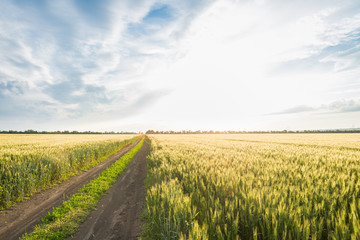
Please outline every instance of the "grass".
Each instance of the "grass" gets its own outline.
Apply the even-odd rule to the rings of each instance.
[[[89,214],[96,206],[101,197],[115,182],[121,172],[125,169],[127,165],[139,151],[142,147],[144,140],[143,138],[136,146],[117,161],[95,179],[86,185],[69,199],[63,203],[63,204],[47,214],[42,220],[42,224],[36,226],[34,231],[29,234],[25,234],[21,239],[25,240],[44,239],[63,239],[75,233],[82,222],[86,219]]]

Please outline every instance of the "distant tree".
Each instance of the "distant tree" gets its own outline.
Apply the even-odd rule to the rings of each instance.
[[[37,131],[30,129],[28,130],[26,130],[25,133],[28,134],[36,134],[37,132]]]

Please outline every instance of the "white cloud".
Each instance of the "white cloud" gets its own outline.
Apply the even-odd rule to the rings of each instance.
[[[319,106],[325,102],[335,102],[341,99],[357,99],[359,70],[358,66],[360,17],[356,10],[360,7],[354,0],[338,1],[251,1],[233,1],[229,0],[213,1],[107,1],[93,6],[97,11],[90,10],[76,1],[67,0],[38,3],[16,4],[10,1],[3,1],[0,6],[4,13],[0,18],[0,83],[8,89],[1,94],[7,97],[6,103],[14,109],[14,115],[17,109],[25,109],[22,103],[26,101],[27,107],[31,111],[44,112],[47,117],[54,120],[59,116],[63,119],[76,118],[67,124],[102,122],[106,117],[115,126],[131,126],[120,122],[133,120],[136,126],[147,126],[197,128],[202,127],[227,129],[253,126],[259,128],[263,126],[271,127],[266,121],[277,127],[290,119],[284,116],[276,118],[263,115],[270,112],[279,112],[285,109],[295,109],[299,106]],[[146,21],[146,15],[162,6],[167,6],[164,21]],[[11,116],[9,106],[3,114]],[[142,125],[140,118],[149,124]]]
[[[165,118],[162,122],[173,123],[168,125],[175,127],[189,120],[189,125],[203,126],[207,122],[224,129],[228,126],[235,127],[256,126],[255,121],[264,124],[264,120],[260,120],[262,114],[303,105],[317,105],[346,97],[346,92],[335,94],[329,93],[341,84],[345,87],[344,79],[348,73],[341,73],[327,72],[320,69],[320,61],[324,56],[318,57],[312,64],[309,57],[315,57],[328,47],[337,45],[349,41],[349,35],[360,27],[357,18],[346,17],[329,20],[341,10],[340,6],[330,4],[319,7],[317,12],[304,10],[302,15],[297,13],[295,8],[291,10],[299,17],[290,16],[292,21],[285,21],[281,8],[268,10],[266,2],[259,5],[250,3],[241,5],[231,1],[219,1],[195,20],[183,42],[180,46],[182,51],[186,52],[182,58],[168,68],[166,73],[159,75],[156,81],[173,89],[173,93],[150,110]],[[288,72],[286,68],[280,68],[282,75],[272,73],[272,69],[281,63],[302,59],[312,65],[312,69],[304,68],[295,73]],[[161,112],[170,112],[173,108],[177,109],[169,116]],[[284,117],[278,117],[280,123]],[[360,76],[354,72],[353,77]],[[315,68],[319,65],[320,72]]]

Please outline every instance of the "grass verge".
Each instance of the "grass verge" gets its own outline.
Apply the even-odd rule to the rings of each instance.
[[[121,172],[125,169],[127,165],[139,151],[143,145],[144,139],[142,139],[136,146],[103,172],[95,179],[86,185],[76,193],[68,200],[63,203],[63,204],[47,214],[42,220],[42,224],[37,225],[32,233],[24,235],[21,239],[25,240],[42,239],[63,239],[75,233],[80,225],[87,217],[96,206],[101,197],[115,182]]]

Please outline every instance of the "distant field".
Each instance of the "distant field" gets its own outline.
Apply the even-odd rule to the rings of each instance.
[[[43,135],[27,134],[2,134],[0,137],[0,209],[5,208],[31,194],[47,187],[54,183],[61,181],[78,172],[79,170],[84,169],[101,161],[107,156],[117,151],[129,141],[135,135],[87,135],[83,134],[73,135],[67,135],[63,134],[59,135],[51,134]]]
[[[146,201],[146,225],[143,231],[143,239],[170,239],[174,238],[185,239],[360,239],[360,134],[242,134],[230,135],[151,135],[152,143],[152,152],[148,159],[148,187]]]
[[[10,149],[10,150],[15,149],[19,147],[27,147],[30,149],[34,147],[43,147],[48,148],[53,146],[62,147],[73,146],[79,144],[83,144],[89,142],[110,141],[114,141],[129,139],[136,135],[132,134],[126,135],[128,134],[108,134],[110,135],[104,134],[0,134],[0,152]]]
[[[352,133],[346,134],[340,133],[336,134],[332,133],[307,133],[291,134],[289,133],[285,134],[279,133],[274,134],[193,134],[189,135],[185,134],[173,135],[151,135],[158,139],[166,139],[170,136],[176,136],[177,141],[184,142],[196,142],[198,143],[203,142],[216,143],[216,144],[220,141],[224,142],[233,140],[234,141],[257,142],[280,143],[289,144],[326,146],[330,146],[352,148],[360,148],[360,133]],[[173,139],[172,137],[169,138]]]

